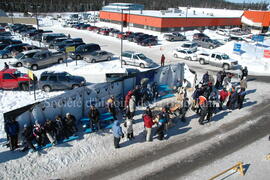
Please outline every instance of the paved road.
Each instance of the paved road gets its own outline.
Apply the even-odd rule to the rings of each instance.
[[[261,118],[245,130],[238,133],[232,136],[226,137],[226,139],[205,150],[198,152],[191,157],[186,157],[186,159],[182,159],[176,160],[174,164],[164,168],[159,172],[155,172],[155,174],[149,174],[142,179],[173,179],[178,178],[204,165],[233,152],[265,136],[269,133],[270,121],[269,111],[270,109],[269,99],[268,101],[253,107],[252,113],[245,116],[225,125],[220,128],[208,133],[198,135],[194,135],[178,141],[163,148],[149,151],[149,152],[125,161],[119,162],[113,166],[107,166],[95,172],[86,172],[82,173],[75,179],[109,179],[135,169],[152,161],[156,161],[165,156],[169,155],[187,148],[216,136],[232,130],[242,125],[248,121],[253,121],[260,116]]]

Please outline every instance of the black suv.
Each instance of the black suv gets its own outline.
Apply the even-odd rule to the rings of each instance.
[[[55,90],[74,89],[85,85],[86,81],[83,77],[79,76],[74,76],[66,72],[50,72],[46,71],[41,74],[39,83],[39,87],[46,92],[50,92],[51,90]]]
[[[89,54],[95,51],[101,50],[100,46],[98,44],[90,43],[91,44],[86,44],[78,46],[74,52],[71,52],[69,56],[73,59],[84,59],[82,58],[86,55],[90,55]]]

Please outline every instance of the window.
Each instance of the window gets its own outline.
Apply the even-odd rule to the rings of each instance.
[[[58,76],[59,81],[67,81],[68,80],[66,76]]]
[[[4,73],[6,74],[3,75],[3,79],[14,79],[14,77],[9,74]]]
[[[41,76],[40,81],[46,81],[47,80],[47,76]]]
[[[221,60],[221,56],[219,55],[217,55],[216,58],[217,59]]]
[[[50,76],[49,79],[49,81],[57,81],[57,77],[55,76]]]
[[[215,58],[215,54],[212,54],[211,57],[214,58]]]
[[[131,54],[129,53],[123,53],[122,56],[124,57],[131,58]]]
[[[139,60],[139,57],[136,55],[134,55],[133,58],[137,60]]]

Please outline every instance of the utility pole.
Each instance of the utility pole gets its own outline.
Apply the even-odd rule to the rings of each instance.
[[[123,38],[121,38],[121,52],[120,57],[121,69],[122,67],[122,59],[123,45]],[[121,31],[123,34],[123,9],[121,9]]]

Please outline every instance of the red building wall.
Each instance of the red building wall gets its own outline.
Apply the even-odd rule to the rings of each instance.
[[[216,17],[210,18],[180,18],[168,18],[154,17],[141,15],[127,14],[123,14],[123,21],[124,21],[135,24],[145,25],[159,28],[182,27],[186,27],[207,26],[224,26],[229,25],[240,26],[241,24],[241,17],[237,18],[214,18]],[[116,21],[122,21],[121,18],[121,13],[112,12],[100,11],[100,19],[104,19]]]

